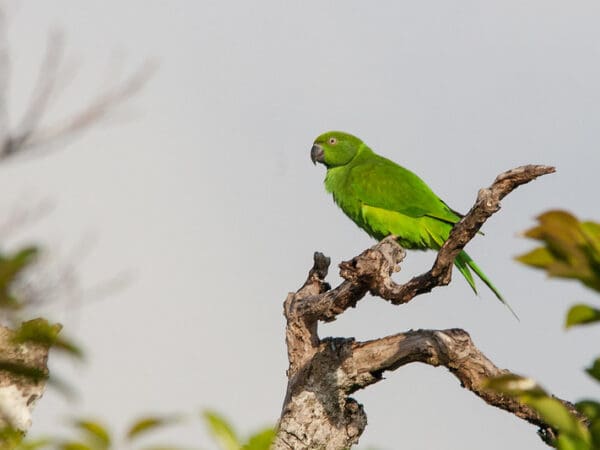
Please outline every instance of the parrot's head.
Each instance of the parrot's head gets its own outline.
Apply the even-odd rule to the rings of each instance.
[[[314,142],[311,151],[311,158],[314,163],[320,162],[328,168],[342,166],[350,162],[356,155],[360,147],[363,143],[360,139],[350,134],[338,131],[330,131],[319,136]]]

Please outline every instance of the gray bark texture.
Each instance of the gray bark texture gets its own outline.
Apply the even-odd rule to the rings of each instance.
[[[340,263],[340,274],[346,280],[332,290],[325,280],[330,263],[330,259],[317,252],[314,256],[314,264],[304,284],[297,292],[289,294],[284,303],[284,314],[287,322],[286,335],[289,362],[287,390],[273,448],[277,450],[302,449],[346,449],[357,443],[367,424],[367,417],[363,406],[349,395],[381,380],[384,372],[395,370],[408,363],[419,362],[435,366],[444,366],[460,381],[461,385],[491,405],[505,410],[537,426],[544,441],[550,442],[555,434],[534,410],[512,398],[485,389],[484,384],[488,378],[511,373],[495,366],[475,345],[466,331],[459,329],[409,331],[365,342],[358,342],[351,338],[319,338],[318,323],[332,321],[347,309],[354,306],[368,293],[396,304],[408,303],[419,295],[450,282],[454,258],[475,235],[486,220],[500,209],[500,200],[517,187],[545,174],[554,173],[554,167],[529,165],[516,168],[500,174],[489,188],[480,190],[476,203],[469,212],[453,229],[448,240],[440,250],[433,266],[429,271],[402,284],[395,283],[391,277],[406,254],[391,235],[352,260]],[[564,402],[573,411],[572,405]]]
[[[0,429],[8,427],[25,432],[31,427],[31,414],[36,402],[43,395],[48,377],[47,361],[50,347],[48,343],[32,341],[20,342],[15,340],[16,332],[0,325]],[[31,322],[42,321],[44,319],[35,319]]]

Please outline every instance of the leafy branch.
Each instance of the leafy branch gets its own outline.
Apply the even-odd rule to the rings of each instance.
[[[537,218],[538,225],[526,231],[524,236],[538,241],[542,244],[516,259],[529,266],[546,272],[548,276],[576,280],[596,292],[600,292],[600,224],[589,221],[581,221],[567,211],[553,210],[544,213]],[[545,391],[532,379],[523,377],[501,378],[489,380],[489,387],[528,404],[537,411],[558,434],[550,443],[560,450],[589,450],[600,449],[600,401],[585,399],[575,404],[578,414],[568,409]],[[597,307],[585,304],[576,304],[569,309],[566,318],[566,328],[600,322],[600,311]],[[600,357],[596,359],[585,371],[594,379],[600,383]],[[582,423],[581,414],[585,419]]]

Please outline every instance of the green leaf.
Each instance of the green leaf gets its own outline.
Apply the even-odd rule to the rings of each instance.
[[[590,442],[590,436],[586,427],[557,399],[549,396],[539,397],[529,397],[525,396],[519,398],[523,403],[527,404],[536,410],[540,415],[544,421],[557,430],[561,434],[565,434],[576,441]]]
[[[600,447],[600,418],[597,417],[596,419],[592,420],[592,422],[589,428],[590,432],[592,436],[593,448],[595,449],[599,449]]]
[[[244,446],[243,444],[243,450],[269,450],[274,439],[276,434],[275,428],[267,428],[252,435]]]
[[[575,405],[578,410],[592,421],[600,421],[600,405],[597,401],[589,400],[583,400],[576,403]]]
[[[7,427],[0,428],[0,450],[12,450],[17,447],[22,442],[24,433],[10,426],[5,426]]]
[[[516,259],[529,266],[546,270],[549,276],[577,279],[590,288],[600,292],[600,224],[592,222],[581,222],[568,212],[555,210],[544,213],[538,217],[539,225],[525,232],[525,236],[542,242],[542,246],[516,258]]]
[[[61,450],[94,450],[94,448],[87,444],[81,442],[75,441],[69,441],[61,444],[57,447]]]
[[[54,342],[54,343],[52,348],[60,350],[68,355],[78,359],[83,359],[84,355],[83,351],[76,345],[74,341],[61,336]]]
[[[27,247],[18,251],[11,256],[4,256],[0,257],[0,286],[5,287],[26,267],[33,262],[39,253],[39,249],[36,247]]]
[[[21,307],[19,300],[12,295],[11,290],[12,283],[16,281],[21,272],[30,264],[34,261],[38,253],[37,247],[26,247],[13,255],[7,256],[0,254],[0,307],[15,309]]]
[[[584,304],[576,304],[569,309],[567,316],[565,327],[567,328],[571,327],[575,325],[588,324],[593,322],[600,321],[600,310]]]
[[[597,358],[594,362],[591,367],[585,369],[587,373],[598,381],[600,381],[600,358]]]
[[[509,374],[489,379],[485,382],[484,387],[491,390],[513,397],[536,410],[545,422],[561,434],[565,435],[564,442],[565,449],[573,448],[579,450],[579,447],[569,447],[569,445],[578,445],[579,440],[585,443],[590,443],[590,435],[586,427],[569,411],[565,405],[555,398],[548,395],[544,389],[536,382],[532,378],[527,378],[512,374]]]
[[[570,436],[565,434],[561,434],[557,437],[556,444],[556,448],[559,450],[593,450],[589,443],[575,437]]]
[[[241,445],[231,425],[222,417],[215,412],[206,410],[202,413],[211,434],[222,450],[241,450]]]
[[[593,222],[587,221],[581,223],[581,227],[584,235],[588,243],[593,249],[596,255],[600,255],[600,224]],[[596,260],[596,262],[600,262],[600,260]]]
[[[554,261],[554,257],[547,248],[539,247],[534,249],[529,252],[514,258],[524,264],[534,267],[539,268],[545,268],[550,266]]]
[[[48,447],[52,445],[52,439],[43,439],[29,440],[29,439],[21,442],[17,449],[20,450],[36,450]]]
[[[154,430],[158,428],[178,422],[180,418],[174,417],[164,417],[153,416],[149,417],[142,418],[133,423],[126,433],[126,437],[128,440],[132,440],[147,432]]]
[[[59,335],[62,328],[61,324],[50,324],[46,319],[38,318],[22,323],[20,327],[16,332],[12,340],[17,343],[33,343],[62,350],[80,359],[83,355],[82,351],[72,342],[63,338]]]
[[[105,449],[109,448],[111,441],[110,435],[108,431],[104,426],[97,422],[88,420],[77,420],[74,424],[75,427],[86,433],[93,443],[93,447],[98,448]]]
[[[60,324],[50,324],[46,319],[39,318],[23,322],[12,338],[15,343],[32,343],[41,344],[49,347],[53,345],[57,339],[62,327]]]
[[[507,374],[487,379],[483,386],[494,391],[508,395],[513,397],[527,394],[530,396],[546,396],[547,394],[543,388],[533,379],[524,377],[514,374]]]

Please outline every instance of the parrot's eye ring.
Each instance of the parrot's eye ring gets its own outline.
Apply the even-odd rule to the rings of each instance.
[[[330,145],[334,145],[337,144],[337,139],[335,137],[331,137],[330,139],[329,137],[329,143]]]

